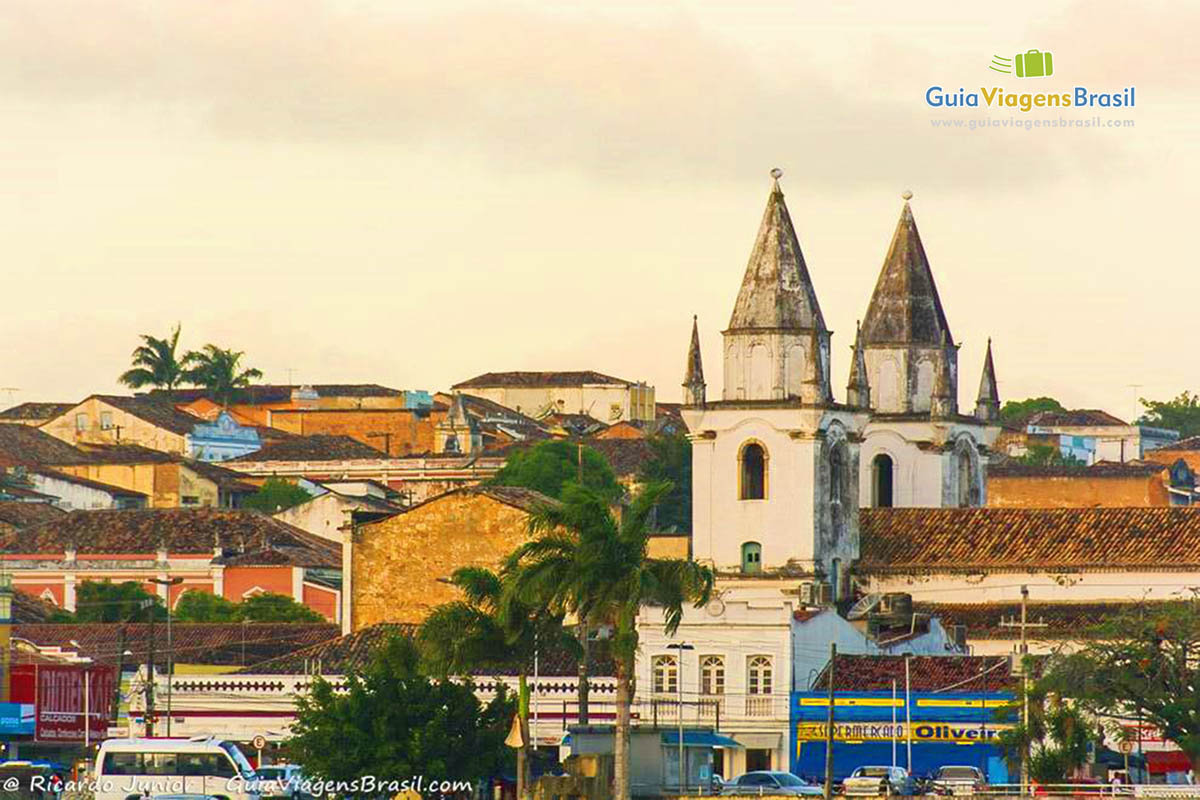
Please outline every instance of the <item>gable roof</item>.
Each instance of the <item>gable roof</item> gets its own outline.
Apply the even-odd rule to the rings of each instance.
[[[6,525],[18,529],[27,528],[66,516],[67,512],[47,503],[38,502],[0,501],[0,525]]]
[[[1035,641],[1078,639],[1090,628],[1114,616],[1136,609],[1154,605],[1154,603],[1112,602],[1067,602],[1047,603],[1029,602],[1026,609],[1027,622],[1037,625],[1029,629],[1028,636]],[[936,617],[944,627],[962,625],[966,627],[968,638],[975,639],[1020,640],[1021,632],[1018,623],[1021,617],[1020,603],[973,603],[967,604],[917,603],[913,606],[915,612]]]
[[[147,395],[129,396],[95,394],[86,399],[94,399],[121,410],[154,426],[181,435],[186,435],[192,432],[196,424],[205,422],[200,418],[179,410],[168,401]]]
[[[645,464],[653,460],[657,456],[653,446],[646,437],[640,438],[591,438],[584,440],[584,444],[602,455],[619,478],[628,478],[637,475]]]
[[[773,170],[773,181],[768,200],[729,323],[728,330],[827,330],[819,304],[777,176]]]
[[[894,680],[900,687],[904,687],[907,660],[910,690],[921,692],[988,692],[1013,690],[1017,682],[1011,674],[1011,665],[1008,656],[914,656],[910,657],[885,655],[839,655],[836,664],[836,683],[838,691],[879,691],[892,690]],[[828,664],[811,687],[814,691],[828,688]]]
[[[145,498],[149,496],[140,492],[58,471],[43,467],[29,470],[29,474],[39,475],[50,479],[64,482],[104,492],[116,497]]]
[[[901,508],[860,510],[861,570],[874,573],[923,571],[960,573],[986,569],[1136,568],[1154,570],[1194,570],[1200,567],[1200,508],[1181,507],[1113,508],[1032,509],[1010,508]]]
[[[348,436],[318,434],[305,436],[293,436],[268,443],[258,451],[232,459],[229,462],[300,461],[315,461],[361,459],[380,459],[388,457],[384,452]]]
[[[57,465],[71,463],[87,463],[91,460],[79,449],[48,434],[32,426],[13,424],[2,424],[0,428],[0,465],[28,466]]]
[[[224,558],[214,560],[243,565],[289,563],[296,566],[341,568],[340,546],[258,512],[215,508],[166,508],[149,509],[74,511],[5,536],[0,542],[9,552],[30,554],[61,553],[73,545],[79,557],[96,554],[153,554],[162,543],[172,553],[211,554],[218,545],[226,552]]]
[[[1171,443],[1147,452],[1178,451],[1193,451],[1200,450],[1200,435],[1195,435]]]
[[[453,498],[467,496],[486,497],[502,504],[524,511],[529,512],[542,505],[558,503],[557,501],[535,490],[527,488],[486,484],[462,487],[430,498],[398,511],[389,518],[409,513],[419,508]],[[363,526],[368,526],[383,519],[367,521]]]
[[[58,416],[74,407],[76,403],[34,402],[26,402],[0,411],[0,420],[9,421],[28,420],[32,421],[39,420],[47,420]]]
[[[57,606],[39,597],[17,588],[12,594],[12,620],[14,624],[33,623],[42,623],[50,621],[53,614],[59,610]]]
[[[1102,410],[1096,409],[1073,409],[1075,410],[1059,411],[1046,410],[1035,413],[1026,420],[1026,426],[1055,427],[1128,427],[1128,423]]]
[[[453,385],[451,389],[505,387],[540,387],[544,386],[575,387],[584,385],[599,384],[605,385],[616,384],[631,386],[633,382],[586,369],[585,371],[523,371],[487,372],[462,382]]]
[[[909,204],[906,200],[861,326],[864,346],[898,344],[916,344],[934,347],[953,340],[926,254]]]

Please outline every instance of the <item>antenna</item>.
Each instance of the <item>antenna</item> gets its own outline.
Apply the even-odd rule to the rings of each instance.
[[[297,370],[294,368],[289,367],[285,368],[288,378],[288,385],[290,386],[294,385],[294,380],[293,378],[294,374]]]
[[[8,401],[10,405],[13,401],[16,393],[20,392],[22,390],[17,387],[0,387],[0,392],[8,393]]]

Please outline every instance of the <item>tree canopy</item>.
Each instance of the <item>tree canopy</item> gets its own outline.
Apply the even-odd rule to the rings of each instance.
[[[1005,402],[1000,411],[1000,420],[1003,425],[1010,427],[1023,427],[1028,419],[1034,414],[1041,411],[1063,411],[1068,410],[1054,398],[1044,396],[1016,401],[1012,400]]]
[[[419,652],[411,639],[397,635],[389,639],[362,673],[349,675],[344,686],[338,689],[319,677],[307,695],[299,697],[297,718],[286,746],[291,758],[305,766],[306,775],[329,781],[352,781],[365,775],[387,781],[400,781],[418,775],[435,776],[440,779],[480,781],[502,773],[511,773],[512,752],[503,743],[516,705],[510,695],[502,691],[486,706],[477,699],[472,683],[428,678],[419,670]],[[339,792],[339,794],[383,794],[383,792]],[[399,794],[388,789],[385,795]]]
[[[139,583],[128,581],[115,584],[107,580],[103,581],[84,581],[76,588],[76,609],[72,617],[65,614],[56,615],[56,621],[70,621],[82,623],[109,622],[141,622],[148,621],[152,613],[156,619],[166,619],[166,610],[161,599],[148,591]]]
[[[145,334],[141,335],[142,344],[132,352],[132,367],[119,377],[119,382],[130,388],[137,389],[149,386],[169,390],[174,389],[184,378],[184,358],[177,354],[181,326],[177,324],[167,337],[159,338]]]
[[[1036,466],[1085,466],[1084,461],[1072,455],[1063,453],[1060,448],[1053,445],[1032,444],[1027,447],[1027,453],[1013,460],[1019,463]]]
[[[681,433],[658,433],[647,440],[655,456],[643,466],[639,473],[639,479],[643,484],[668,483],[672,486],[663,496],[656,510],[655,524],[658,530],[689,532],[691,528],[692,451],[690,441]]]
[[[255,493],[245,497],[242,501],[242,507],[270,514],[274,514],[308,500],[313,497],[308,492],[296,484],[281,478],[269,477]]]
[[[188,353],[186,360],[186,379],[195,385],[203,387],[209,392],[215,401],[227,405],[233,400],[237,390],[250,386],[254,380],[262,378],[262,372],[256,368],[243,368],[242,363],[244,352],[221,348],[213,344],[206,344],[202,350]]]
[[[567,440],[546,440],[531,447],[514,451],[492,480],[493,485],[516,486],[533,489],[552,498],[561,498],[567,487],[576,485],[581,474],[583,486],[611,502],[620,498],[622,490],[611,467],[603,456],[591,448]]]
[[[1149,400],[1143,397],[1139,400],[1146,410],[1137,421],[1140,424],[1179,431],[1181,437],[1186,438],[1200,433],[1200,394],[1193,394],[1185,390],[1171,400],[1163,401]]]

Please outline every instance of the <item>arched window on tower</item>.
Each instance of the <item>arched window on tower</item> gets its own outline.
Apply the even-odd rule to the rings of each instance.
[[[848,484],[845,445],[839,442],[830,449],[829,456],[829,492],[832,529],[835,536],[840,536],[844,531],[847,511],[846,507],[847,491]]]
[[[762,568],[761,555],[762,553],[761,544],[757,542],[747,542],[742,545],[741,554],[742,569],[743,573],[760,573]]]
[[[972,457],[971,445],[968,440],[959,443],[956,454],[957,486],[957,507],[978,507],[981,503],[981,496],[976,465]]]
[[[767,455],[762,445],[751,441],[743,446],[740,455],[739,498],[743,500],[752,500],[765,499],[766,493],[766,479]]]
[[[894,462],[890,455],[880,453],[872,461],[872,506],[878,508],[889,508],[894,506]]]

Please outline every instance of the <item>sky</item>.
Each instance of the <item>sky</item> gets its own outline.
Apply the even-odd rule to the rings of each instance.
[[[678,400],[693,313],[699,316],[710,396],[720,395],[720,343],[770,188],[769,169],[783,169],[782,185],[834,343],[834,386],[845,386],[855,321],[862,318],[907,190],[960,352],[960,403],[972,406],[987,339],[992,337],[1002,399],[1052,394],[1072,407],[1099,407],[1132,418],[1138,395],[1161,398],[1200,388],[1190,350],[1195,325],[1196,239],[1200,57],[1190,38],[1200,24],[1200,5],[1057,0],[998,4],[843,2],[433,2],[302,0],[8,0],[0,25],[0,297],[0,406],[31,400],[67,401],[114,390],[141,333],[162,335],[179,322],[185,348],[212,343],[239,350],[274,383],[376,382],[399,388],[438,390],[487,370],[591,369],[655,384],[660,401]],[[932,109],[924,101],[929,86],[1012,91],[1137,90],[1133,109]],[[1125,128],[934,128],[934,120],[1088,119],[1134,121]],[[1027,80],[988,71],[990,60],[1031,49],[1053,52],[1055,75]]]

